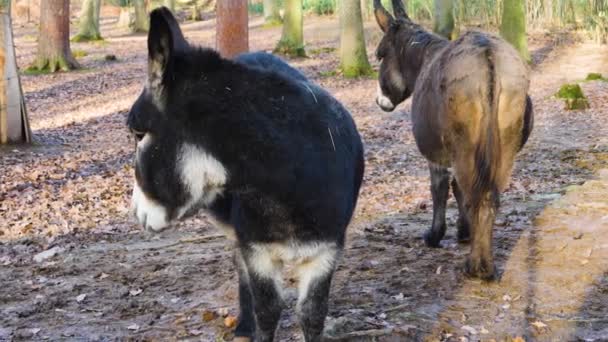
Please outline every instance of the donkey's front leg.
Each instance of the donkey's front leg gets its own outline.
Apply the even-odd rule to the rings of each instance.
[[[235,246],[234,259],[238,275],[239,287],[239,317],[238,324],[235,330],[235,341],[244,342],[252,342],[254,338],[256,324],[253,309],[253,300],[250,288],[247,268],[243,258],[239,249]]]
[[[429,162],[429,166],[431,178],[431,190],[433,202],[433,221],[431,229],[426,232],[424,236],[424,239],[428,247],[440,247],[440,242],[444,237],[446,230],[445,216],[447,201],[449,193],[449,181],[450,175],[447,168],[441,167]]]
[[[306,342],[318,342],[322,341],[325,320],[328,310],[328,300],[332,278],[339,253],[338,247],[334,244],[321,244],[319,248],[319,252],[313,257],[298,265],[296,270],[299,278],[299,293],[297,307],[297,313],[304,335]]]
[[[273,342],[275,333],[284,305],[281,295],[281,270],[282,266],[281,262],[273,259],[266,247],[252,246],[253,247],[241,250],[243,257],[244,264],[246,265],[250,291],[252,296],[253,308],[256,323],[255,334],[255,342]]]

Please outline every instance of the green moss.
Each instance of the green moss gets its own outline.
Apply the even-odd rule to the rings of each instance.
[[[277,53],[289,56],[298,57],[306,57],[306,53],[304,47],[300,45],[287,40],[281,40],[277,45],[273,53]]]
[[[342,70],[342,74],[347,78],[367,77],[373,75],[374,72],[372,68],[368,64],[367,66],[355,67],[343,68]]]
[[[100,35],[92,36],[78,34],[71,39],[72,42],[88,42],[99,41],[103,41],[103,39]]]
[[[72,51],[74,57],[79,58],[85,57],[89,55],[88,54],[86,51],[82,50],[81,50],[76,49]]]
[[[280,26],[284,23],[282,21],[279,17],[278,19],[272,19],[265,21],[265,22],[262,27],[265,28],[272,28]]]
[[[559,90],[556,94],[556,97],[563,99],[584,99],[585,97],[579,84],[564,84]]]
[[[598,80],[607,81],[607,79],[603,77],[604,76],[600,73],[589,73],[586,78],[585,80],[588,81],[593,81]]]
[[[312,49],[307,52],[311,55],[317,55],[323,53],[331,53],[335,52],[336,48],[332,47],[324,47],[320,48]]]
[[[564,84],[555,95],[557,98],[564,99],[565,103],[565,108],[568,110],[576,110],[585,109],[589,108],[589,104],[587,99],[584,95],[582,89],[579,84]]]
[[[325,71],[319,72],[319,76],[324,77],[332,77],[337,75],[338,73],[338,71],[336,70],[328,70],[330,71]]]

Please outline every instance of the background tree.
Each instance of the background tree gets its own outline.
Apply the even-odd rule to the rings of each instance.
[[[345,77],[356,77],[362,75],[366,75],[371,73],[372,69],[367,57],[362,19],[361,3],[360,0],[342,0],[340,6],[340,24],[341,28],[340,49],[340,67]]]
[[[78,42],[82,41],[101,40],[102,38],[100,32],[100,14],[101,0],[83,0],[81,12],[78,32],[72,40]]]
[[[303,11],[302,0],[285,0],[285,4],[282,36],[276,47],[275,52],[296,56],[305,56],[303,37]]]
[[[217,48],[223,57],[231,58],[241,53],[248,51],[248,9],[247,0],[222,0],[217,2],[216,8],[217,22],[217,27],[216,42]]]
[[[22,90],[16,62],[16,56],[14,48],[11,21],[11,8],[10,1],[5,0],[0,2],[0,144],[24,142],[28,142],[32,139]]]
[[[163,0],[163,5],[171,10],[171,12],[175,12],[175,0]]]
[[[59,71],[67,71],[79,67],[79,65],[73,56],[70,48],[69,33],[69,14],[70,0],[43,0],[40,7],[41,12],[40,19],[37,57],[31,69],[54,72]]]
[[[270,26],[282,23],[282,20],[280,15],[279,0],[263,0],[263,7],[265,24]]]
[[[134,8],[134,20],[131,28],[133,32],[147,32],[149,29],[149,19],[147,7],[147,4],[145,0],[131,0]]]
[[[500,26],[500,33],[502,37],[513,45],[520,53],[524,60],[529,61],[531,60],[527,44],[526,23],[525,0],[504,0],[503,5],[502,22]]]
[[[435,0],[434,3],[434,16],[434,32],[448,39],[452,39],[454,31],[454,14],[453,16],[454,7],[453,0]]]

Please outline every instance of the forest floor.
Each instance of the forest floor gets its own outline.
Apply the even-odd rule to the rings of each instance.
[[[495,230],[495,255],[501,278],[490,284],[464,278],[460,271],[469,247],[455,243],[456,207],[450,198],[448,215],[449,231],[441,249],[427,249],[420,238],[432,219],[427,166],[412,138],[408,101],[392,114],[384,113],[375,106],[376,79],[345,79],[337,75],[338,19],[310,17],[304,21],[308,58],[290,60],[310,78],[326,88],[350,109],[365,140],[367,169],[359,207],[349,231],[346,249],[333,283],[326,334],[345,341],[534,341],[608,341],[608,170],[608,82],[581,82],[592,108],[570,113],[552,96],[564,82],[583,80],[588,72],[608,73],[608,48],[542,31],[530,35],[535,64],[531,73],[536,125],[531,139],[520,155],[510,187],[505,192]],[[23,75],[22,80],[36,144],[30,147],[13,145],[0,150],[0,340],[99,341],[128,340],[168,340],[219,341],[232,339],[224,318],[237,315],[236,280],[229,241],[208,224],[203,215],[177,224],[175,229],[157,236],[146,235],[127,214],[133,178],[131,165],[135,145],[125,127],[126,112],[143,87],[146,67],[146,37],[114,29],[115,18],[104,18],[102,30],[106,40],[99,43],[73,43],[83,70],[53,75]],[[35,57],[36,29],[32,24],[15,27],[18,64],[25,67]],[[260,18],[251,18],[250,49],[271,51],[280,34],[280,28],[264,28]],[[190,42],[214,46],[214,20],[182,25]],[[291,309],[281,319],[278,341],[299,341],[301,337]],[[381,34],[372,21],[366,24],[370,61]],[[106,61],[106,54],[116,55],[117,61]]]

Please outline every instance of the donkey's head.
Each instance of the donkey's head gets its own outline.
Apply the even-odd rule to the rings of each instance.
[[[135,160],[135,182],[132,200],[132,208],[139,222],[147,229],[159,231],[168,226],[170,221],[187,216],[202,206],[211,202],[221,190],[226,180],[226,172],[222,165],[195,142],[192,125],[189,121],[192,116],[192,105],[186,102],[183,98],[193,98],[192,92],[199,91],[202,85],[195,80],[200,79],[199,65],[207,62],[198,58],[202,50],[190,47],[184,37],[177,22],[169,10],[164,7],[153,11],[150,15],[150,29],[148,39],[148,79],[145,88],[130,110],[128,117],[127,124],[137,141]],[[219,57],[213,51],[209,52],[219,61]]]
[[[374,0],[374,11],[377,22],[384,33],[384,35],[376,51],[376,56],[380,61],[379,81],[376,102],[384,111],[392,111],[399,104],[407,99],[411,94],[413,90],[413,86],[419,70],[419,66],[416,60],[413,61],[406,58],[406,51],[408,43],[416,33],[418,26],[413,24],[407,15],[401,0],[393,0],[394,18],[383,6],[380,0]]]

